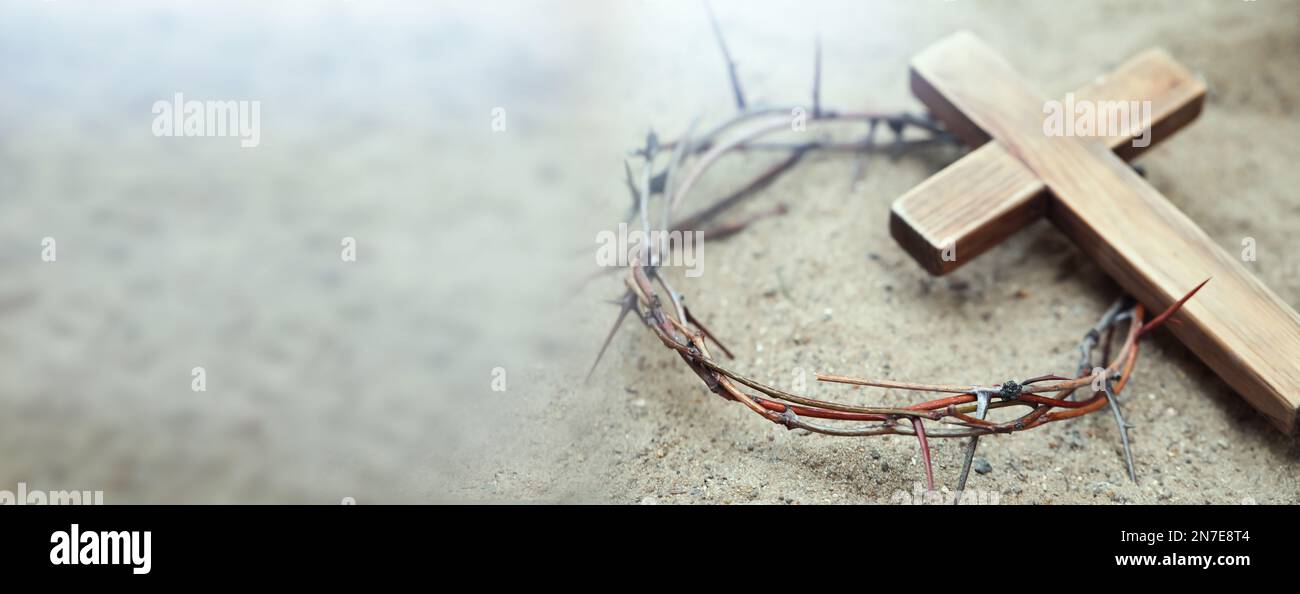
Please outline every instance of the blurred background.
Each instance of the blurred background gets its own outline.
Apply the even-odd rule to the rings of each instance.
[[[630,320],[589,387],[580,382],[616,310],[603,302],[619,295],[617,274],[590,281],[592,237],[616,224],[629,208],[621,162],[652,127],[665,138],[733,111],[726,75],[701,4],[691,0],[415,2],[369,0],[125,2],[0,0],[0,489],[103,490],[108,503],[547,501],[874,501],[915,478],[913,445],[902,440],[864,443],[795,437],[723,405]],[[753,102],[802,102],[810,90],[813,38],[823,38],[825,103],[853,109],[918,109],[905,84],[908,57],[956,28],[973,29],[1048,93],[1061,94],[1147,47],[1161,44],[1208,79],[1212,93],[1205,117],[1151,156],[1152,181],[1229,249],[1248,232],[1262,245],[1258,274],[1294,307],[1300,299],[1300,266],[1280,254],[1294,245],[1300,12],[1292,2],[723,2],[714,3]],[[1078,279],[1054,280],[1074,248],[1043,224],[963,271],[964,286],[930,282],[889,239],[883,220],[890,201],[956,155],[873,164],[864,186],[849,189],[850,158],[819,157],[771,191],[794,206],[791,215],[708,252],[705,278],[687,289],[718,330],[741,345],[755,374],[785,378],[796,364],[813,371],[879,369],[942,381],[966,381],[973,365],[993,375],[1048,371],[1069,361],[1069,346],[1114,295],[1114,286],[1086,262]],[[1174,341],[1154,347],[1134,417],[1166,428],[1136,439],[1155,484],[1126,488],[1105,422],[1022,439],[1026,451],[1101,435],[1058,465],[993,457],[1010,500],[1114,500],[1235,501],[1244,497],[1295,502],[1296,446],[1274,435]],[[260,145],[242,149],[237,138],[155,137],[151,106],[178,93],[187,99],[260,101]],[[782,255],[793,296],[790,303],[760,299],[775,286],[769,254]],[[991,325],[1026,335],[1019,352],[979,344]],[[701,191],[720,193],[759,157],[721,167]],[[1234,479],[1189,461],[1193,450],[1248,471]],[[789,339],[819,324],[814,345],[802,361]],[[1022,286],[1034,287],[1029,303],[1004,308],[1000,300]],[[344,237],[356,239],[356,261],[339,258]],[[57,261],[41,259],[44,238],[57,241]],[[206,371],[206,391],[191,390],[195,366]],[[491,390],[497,368],[505,372],[506,391]],[[910,327],[942,334],[937,344]],[[998,271],[1021,270],[1009,285]]]
[[[551,259],[567,255],[553,239],[578,203],[554,199],[563,175],[576,184],[573,132],[591,126],[584,92],[590,26],[571,21],[599,4],[563,10],[537,3],[319,2],[98,2],[5,0],[0,6],[0,123],[0,378],[0,488],[103,489],[108,502],[417,501],[435,497],[446,456],[481,420],[473,410],[489,385],[489,370],[555,351],[540,330],[548,307],[538,303]],[[177,93],[191,100],[260,101],[260,145],[243,149],[236,138],[154,137],[152,105]],[[45,236],[57,240],[57,262],[42,262],[39,249]],[[506,108],[507,130],[493,134],[491,109]],[[191,369],[205,367],[206,392],[191,391]],[[356,239],[356,262],[341,261],[343,237]],[[548,138],[568,129],[563,147]]]

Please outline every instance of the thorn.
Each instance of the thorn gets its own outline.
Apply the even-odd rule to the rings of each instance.
[[[1149,322],[1140,329],[1138,335],[1140,336],[1157,327],[1180,308],[1188,300],[1194,295],[1207,283],[1211,280],[1212,277],[1204,280],[1183,297],[1173,304],[1161,314]]]
[[[603,356],[628,313],[635,308],[636,300],[635,294],[629,289],[623,298],[622,307],[614,323],[606,337],[587,375],[584,380],[584,385],[589,381]]]
[[[977,398],[977,404],[976,417],[982,420],[986,415],[991,396],[990,392],[983,390],[977,390],[975,394]]]
[[[973,462],[973,458],[977,450],[979,439],[979,435],[969,438],[962,470],[959,477],[956,491],[957,495],[954,499],[954,504],[958,504],[960,500],[960,493],[964,491]],[[977,403],[976,417],[982,420],[986,417],[989,400],[991,395],[990,391],[982,390],[976,391]],[[1039,377],[1026,382],[1033,381],[1037,381]]]
[[[743,111],[746,107],[746,103],[737,74],[736,66],[727,48],[721,28],[710,3],[704,0],[704,4],[710,20],[713,32],[725,61],[737,109]]]
[[[813,103],[813,117],[817,118],[821,116],[820,90],[822,65],[822,51],[820,35],[817,35],[815,42],[815,54],[814,75],[812,99]]]
[[[926,473],[928,490],[935,491],[931,458],[928,442],[925,433],[923,422],[919,418],[913,417],[911,420],[922,451],[922,456]]]
[[[1104,384],[1104,389],[1120,433],[1124,453],[1128,471],[1130,478],[1135,484],[1138,482],[1129,442],[1128,429],[1133,428],[1124,418],[1111,388],[1110,382],[1108,379]]]
[[[966,451],[963,466],[956,489],[956,496],[954,499],[954,506],[960,501],[960,494],[964,491],[973,462],[973,458],[976,452],[979,440],[979,436],[973,436],[969,439]]]
[[[871,150],[875,145],[875,138],[880,120],[876,118],[870,119],[868,132],[863,142],[863,150],[861,155],[857,161],[851,179],[850,190],[856,189],[868,162]]]

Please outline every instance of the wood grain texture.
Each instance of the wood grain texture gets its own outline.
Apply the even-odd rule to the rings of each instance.
[[[995,142],[989,144],[986,132],[950,104],[931,106],[936,116],[967,143],[978,148],[896,200],[891,209],[890,230],[895,239],[929,272],[938,276],[953,271],[1046,213],[1047,187],[1040,178]],[[1205,84],[1160,48],[1146,50],[1118,67],[1110,76],[1101,77],[1073,92],[1076,99],[1097,101],[1114,100],[1151,100],[1150,145],[1135,148],[1131,140],[1142,135],[1144,130],[1125,130],[1117,135],[1097,138],[1127,160],[1164,140],[1198,116],[1204,103]],[[941,253],[949,241],[955,246],[956,259],[943,260]],[[1035,113],[1042,114],[1041,101]]]
[[[928,105],[946,105],[959,111],[973,124],[986,132],[1044,183],[1049,191],[1047,215],[1113,278],[1151,310],[1159,312],[1209,276],[1212,280],[1174,316],[1179,322],[1168,326],[1189,349],[1284,432],[1294,433],[1300,408],[1300,317],[1135,172],[1100,139],[1087,137],[1046,136],[1042,127],[1042,96],[1023,80],[1005,60],[969,33],[959,33],[936,44],[913,60],[914,85],[919,98]]]

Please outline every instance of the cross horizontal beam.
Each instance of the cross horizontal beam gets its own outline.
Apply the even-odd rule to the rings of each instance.
[[[998,143],[988,143],[988,135],[959,112],[939,116],[967,145],[978,148],[897,199],[891,209],[890,233],[919,264],[932,274],[941,275],[949,273],[1046,214],[1048,192],[1044,182]],[[1131,160],[1194,120],[1202,110],[1206,84],[1163,50],[1156,48],[1142,52],[1117,68],[1110,76],[1101,78],[1073,92],[1079,100],[1098,101],[1127,98],[1150,100],[1152,105],[1150,127],[1098,139],[1122,157]],[[1134,147],[1133,139],[1149,132],[1150,144]],[[943,258],[947,248],[959,257]]]

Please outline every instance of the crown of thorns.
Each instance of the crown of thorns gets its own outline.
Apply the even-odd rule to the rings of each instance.
[[[675,245],[644,242],[628,255],[620,312],[592,364],[590,377],[628,313],[636,312],[647,329],[672,351],[718,396],[741,404],[768,421],[794,429],[835,436],[914,435],[919,442],[929,490],[935,489],[929,438],[968,438],[965,459],[956,490],[963,491],[980,436],[1027,430],[1109,408],[1117,424],[1130,479],[1137,480],[1129,444],[1128,428],[1115,396],[1129,383],[1136,363],[1141,338],[1163,323],[1206,283],[1200,284],[1156,317],[1146,322],[1144,307],[1125,295],[1118,298],[1080,340],[1074,376],[1045,375],[984,385],[944,385],[818,374],[818,381],[945,394],[939,397],[899,407],[866,406],[811,398],[759,382],[723,364],[711,353],[710,342],[730,360],[735,357],[683,302],[683,294],[674,289],[657,265]],[[710,11],[714,34],[726,63],[738,113],[710,129],[696,135],[694,122],[679,140],[663,143],[650,131],[643,146],[630,153],[643,162],[638,176],[625,160],[626,179],[633,203],[628,219],[645,233],[698,230],[704,240],[717,240],[741,231],[762,217],[786,213],[786,206],[744,219],[704,227],[796,165],[810,150],[848,152],[858,155],[852,182],[857,183],[868,155],[884,152],[894,159],[924,146],[957,145],[956,138],[927,116],[904,113],[848,112],[824,109],[820,102],[821,54],[819,42],[815,54],[811,106],[748,107],[736,71],[715,18]],[[729,194],[691,216],[676,218],[676,212],[701,176],[726,153],[758,150],[782,152],[787,156]],[[866,136],[847,142],[828,138],[796,143],[765,140],[775,134],[808,125],[855,123],[866,123]],[[1014,407],[1025,409],[1022,415],[1000,422],[987,419],[989,410]],[[882,123],[893,137],[887,142],[876,141]],[[1100,349],[1106,367],[1094,367],[1094,352]],[[1123,341],[1111,357],[1112,345],[1122,326]],[[1090,396],[1074,399],[1078,389],[1086,388]]]

